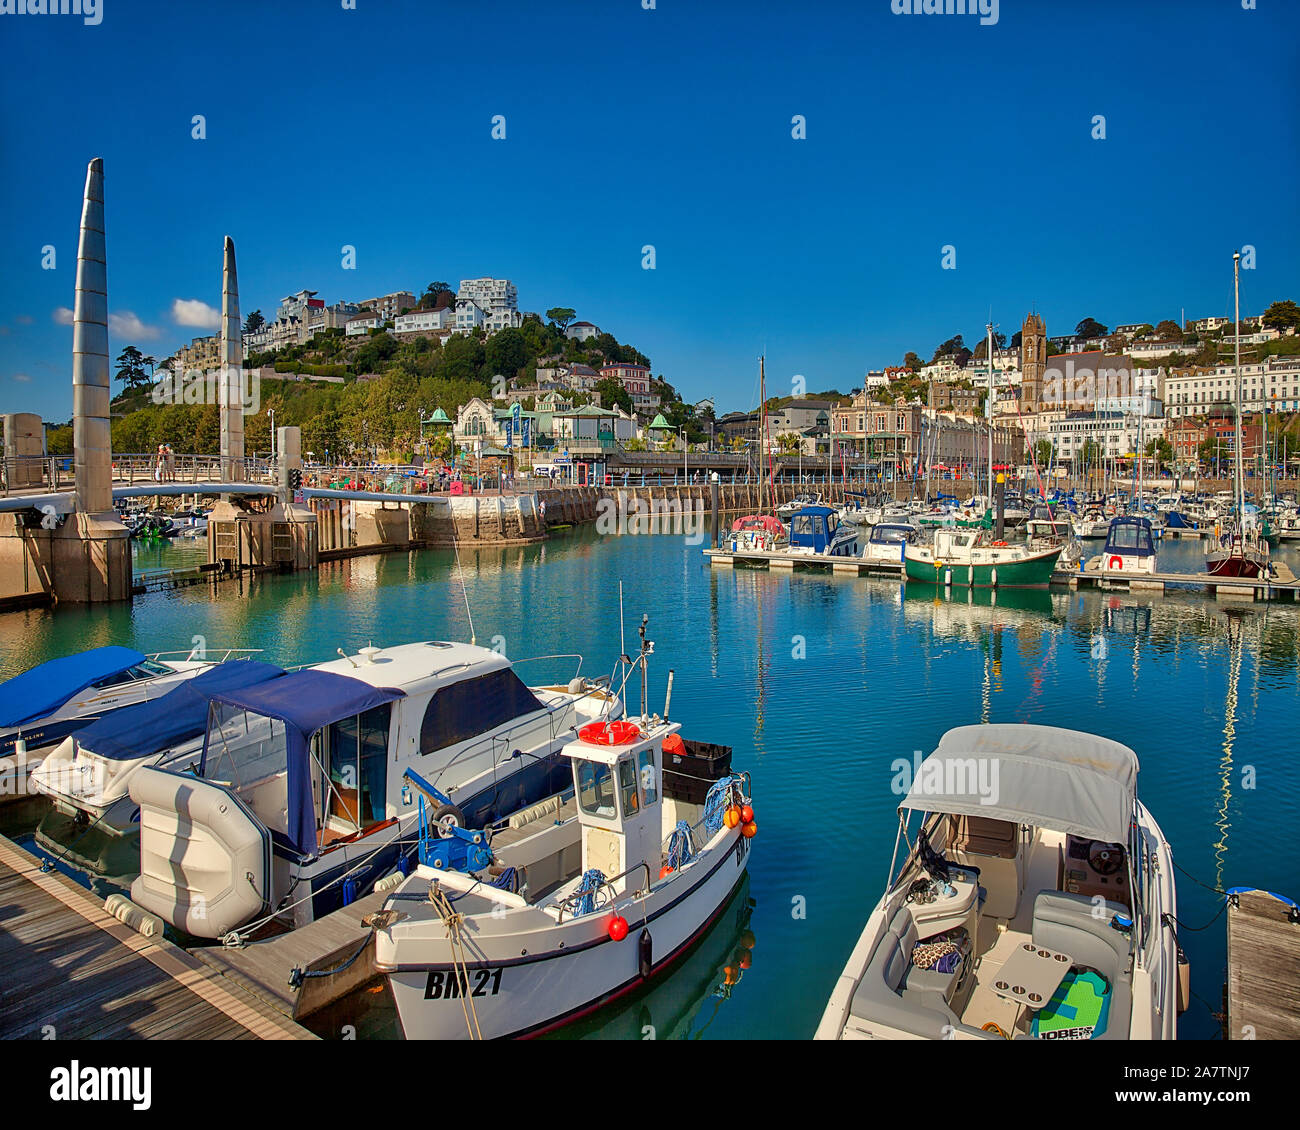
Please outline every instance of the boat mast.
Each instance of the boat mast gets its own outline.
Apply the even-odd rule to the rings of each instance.
[[[1235,399],[1236,451],[1235,468],[1237,500],[1237,516],[1239,529],[1244,537],[1244,479],[1242,450],[1243,444],[1241,403],[1242,397],[1242,384],[1240,362],[1240,332],[1239,274],[1240,252],[1235,251],[1233,256],[1234,270],[1234,360],[1236,391]]]
[[[994,474],[993,470],[994,452],[994,446],[993,427],[992,423],[994,394],[992,353],[993,347],[993,325],[991,321],[986,324],[987,337],[986,358],[988,366],[988,398],[986,406],[986,422],[989,430],[988,447],[989,479],[989,506],[994,506]]]

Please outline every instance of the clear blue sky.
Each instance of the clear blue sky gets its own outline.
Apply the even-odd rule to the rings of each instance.
[[[208,328],[175,324],[175,299],[219,305],[222,236],[236,239],[243,309],[272,314],[280,296],[307,286],[329,302],[486,274],[514,280],[525,311],[564,305],[641,349],[688,400],[714,395],[722,411],[754,403],[758,354],[766,352],[771,393],[803,373],[811,390],[859,386],[863,373],[961,332],[971,344],[990,314],[1009,337],[1035,305],[1055,335],[1089,315],[1107,324],[1231,312],[1231,250],[1254,244],[1259,266],[1243,275],[1243,311],[1300,293],[1297,186],[1300,182],[1300,3],[1266,0],[1245,11],[1237,0],[1002,0],[994,26],[970,16],[893,15],[890,0],[662,0],[649,12],[636,0],[504,0],[446,5],[419,0],[284,0],[105,0],[99,27],[68,16],[0,16],[0,410],[70,416],[70,329],[55,313],[72,305],[80,195],[89,158],[105,158],[112,354],[131,343],[160,358]],[[957,270],[939,269],[943,244],[957,247]],[[207,116],[207,140],[191,140],[192,115]],[[342,245],[357,247],[357,270],[340,269]],[[792,115],[807,117],[807,141],[791,139]],[[507,117],[507,140],[490,139],[494,114]],[[657,270],[641,270],[642,245],[655,245]],[[40,269],[44,244],[57,248],[57,270]],[[1106,115],[1106,141],[1090,138],[1095,114]]]

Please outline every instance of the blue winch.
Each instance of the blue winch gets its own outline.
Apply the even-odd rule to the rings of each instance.
[[[467,829],[460,825],[461,812],[448,797],[409,767],[403,775],[421,794],[418,799],[418,857],[421,864],[439,869],[466,872],[483,870],[491,864],[493,856],[490,847],[490,836],[485,830]],[[426,807],[426,798],[437,806],[431,817]]]

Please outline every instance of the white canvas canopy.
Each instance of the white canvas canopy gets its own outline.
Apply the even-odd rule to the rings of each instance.
[[[1138,760],[1133,750],[1111,740],[1072,730],[1029,724],[968,725],[948,731],[921,765],[899,809],[985,817],[1027,824],[1107,842],[1126,843],[1135,801]]]

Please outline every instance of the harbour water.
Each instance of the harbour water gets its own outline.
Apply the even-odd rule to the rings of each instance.
[[[0,678],[47,659],[101,644],[120,643],[147,651],[232,646],[263,647],[267,659],[288,665],[327,659],[338,649],[472,635],[480,645],[500,648],[514,659],[581,651],[588,676],[612,670],[619,651],[619,583],[629,634],[645,611],[656,647],[650,705],[661,710],[667,671],[676,671],[671,711],[687,735],[734,746],[734,767],[752,772],[758,828],[748,882],[698,949],[660,983],[566,1033],[586,1036],[807,1037],[884,882],[895,828],[894,762],[932,749],[947,728],[976,721],[1045,723],[1108,735],[1133,747],[1140,757],[1139,793],[1171,840],[1179,873],[1179,934],[1192,962],[1193,1003],[1179,1023],[1182,1037],[1216,1038],[1225,960],[1223,899],[1211,889],[1247,885],[1300,894],[1287,850],[1300,793],[1294,729],[1300,698],[1300,614],[1289,603],[1220,605],[1196,593],[1149,596],[1088,592],[943,592],[884,579],[710,568],[698,545],[674,535],[605,537],[574,529],[538,546],[461,551],[463,590],[451,550],[358,558],[299,573],[148,594],[129,605],[28,611],[0,616]],[[37,851],[69,846],[62,867],[110,872],[93,880],[98,891],[129,881],[131,842],[98,851],[67,824],[41,815],[27,807],[0,810],[0,829]],[[372,985],[312,1022],[322,1035],[397,1036],[383,989]],[[185,567],[202,558],[201,544],[137,549],[136,570]],[[1161,546],[1161,570],[1197,570],[1204,548],[1191,540]],[[546,660],[519,670],[530,683],[572,674],[573,660]]]

